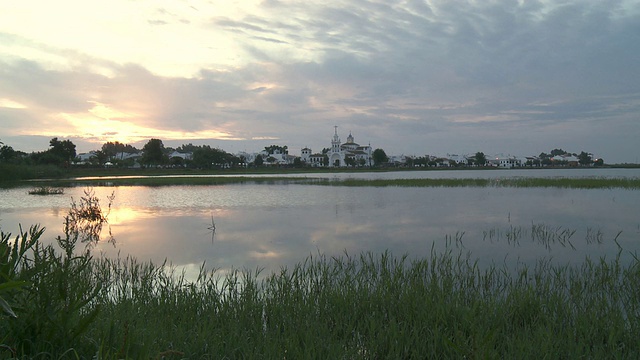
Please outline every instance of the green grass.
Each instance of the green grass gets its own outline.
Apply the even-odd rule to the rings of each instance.
[[[7,249],[5,273],[1,278],[25,284],[0,293],[18,317],[6,315],[0,323],[0,357],[33,358],[169,359],[278,358],[381,359],[388,358],[639,358],[640,348],[640,260],[634,255],[631,263],[623,263],[619,258],[586,259],[580,266],[556,265],[542,258],[534,267],[479,266],[472,256],[450,248],[421,259],[394,256],[390,253],[334,256],[311,256],[297,265],[269,274],[246,270],[223,274],[202,268],[197,279],[189,281],[172,266],[137,261],[132,258],[91,258],[74,238],[58,239],[62,252],[37,242],[43,232],[36,227],[12,240],[4,233],[1,249]],[[537,224],[531,231],[532,242],[561,241],[564,232]]]

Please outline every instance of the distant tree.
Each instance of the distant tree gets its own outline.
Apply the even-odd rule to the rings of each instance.
[[[37,164],[49,164],[61,166],[62,165],[68,166],[72,160],[76,157],[76,146],[69,140],[60,141],[57,137],[50,140],[50,147],[47,151],[32,153],[30,156],[30,160]]]
[[[119,154],[129,153],[129,154],[133,153],[137,153],[139,150],[132,146],[128,144],[124,144],[117,141],[113,142],[107,142],[102,145],[101,150],[107,158],[105,161],[108,160],[114,161],[119,159],[117,159]],[[119,160],[123,160],[122,157]]]
[[[117,141],[115,142],[107,142],[102,145],[101,150],[106,157],[108,158],[112,158],[116,156],[119,152],[123,152],[124,147],[125,146]]]
[[[60,141],[57,137],[50,140],[50,148],[48,151],[54,156],[60,158],[62,163],[69,162],[76,157],[76,145],[69,140]]]
[[[183,167],[185,164],[185,159],[179,156],[174,156],[169,159],[170,166],[171,165],[175,167]]]
[[[143,155],[141,160],[143,164],[152,165],[160,165],[168,163],[168,156],[164,152],[164,146],[162,140],[154,138],[150,140],[144,145],[143,149]]]
[[[254,161],[254,165],[257,167],[259,167],[263,165],[264,161],[261,155],[257,155]]]
[[[203,168],[222,167],[230,166],[233,161],[233,156],[220,149],[211,147],[207,145],[203,145],[205,146],[195,147],[193,151],[193,165],[199,168]]]
[[[356,159],[353,157],[346,157],[345,159],[345,163],[347,166],[354,167],[356,164]]]
[[[428,165],[429,159],[427,156],[422,156],[420,157],[416,157],[413,161],[414,165],[417,166],[424,167]]]
[[[561,149],[553,149],[550,154],[551,154],[551,157],[562,155],[564,155],[568,154],[567,152]]]
[[[375,150],[374,150],[372,155],[374,162],[374,166],[379,166],[388,162],[388,158],[384,150],[379,148]]]
[[[277,150],[280,154],[288,154],[288,146],[285,146],[271,145],[267,147],[265,147],[265,151],[269,154],[271,155],[276,153]]]
[[[414,167],[414,157],[410,156],[407,156],[405,159],[405,166],[410,167]]]
[[[525,165],[531,167],[536,166],[536,167],[540,166],[540,160],[538,159],[528,159],[525,163]]]
[[[475,155],[475,160],[476,164],[480,166],[484,166],[485,165],[487,161],[486,156],[483,152],[477,152]]]
[[[602,158],[599,158],[594,161],[594,166],[603,166],[604,164],[604,162]]]
[[[300,157],[295,157],[293,162],[293,166],[296,168],[300,168],[304,166],[304,164],[301,159]]]
[[[580,165],[585,166],[591,165],[593,163],[592,158],[589,154],[583,151],[576,157],[578,157],[578,161]]]
[[[0,147],[0,162],[11,162],[15,160],[18,156],[18,152],[14,150],[11,146],[6,145],[2,145],[2,147]],[[1,141],[0,144],[4,144]]]
[[[97,150],[90,160],[96,164],[99,165],[104,165],[109,159],[109,155],[103,151],[101,150],[98,151]]]
[[[329,158],[327,154],[325,153],[323,153],[323,166],[327,167],[329,164]]]
[[[323,148],[321,152],[322,154],[326,154],[332,149],[328,148]]]
[[[176,149],[178,152],[185,153],[193,153],[196,149],[200,148],[200,146],[192,145],[194,144],[190,143],[188,144],[183,144]]]

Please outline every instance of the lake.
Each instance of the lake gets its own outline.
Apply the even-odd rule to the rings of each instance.
[[[396,255],[407,254],[410,258],[427,256],[432,251],[452,250],[468,253],[481,264],[533,265],[541,259],[564,263],[580,263],[588,256],[594,259],[615,257],[619,252],[623,259],[640,250],[640,191],[616,189],[579,190],[575,189],[471,187],[446,188],[352,187],[288,184],[276,182],[272,184],[239,184],[215,186],[167,186],[163,187],[107,186],[93,188],[105,210],[111,193],[115,195],[108,220],[114,243],[109,242],[106,228],[93,253],[111,257],[131,255],[141,260],[167,261],[191,275],[204,263],[222,273],[235,269],[262,269],[269,272],[300,262],[310,255],[323,254],[327,256],[356,255],[366,251],[378,253],[389,250]],[[35,223],[46,227],[45,239],[51,241],[63,232],[63,220],[69,209],[72,197],[76,202],[83,195],[84,187],[66,187],[64,195],[36,196],[27,194],[28,187],[0,189],[0,230],[17,234],[19,223],[25,228]],[[407,172],[300,174],[306,177],[387,179],[421,177],[451,178],[558,177],[640,177],[639,169],[589,169],[541,170],[411,171]]]

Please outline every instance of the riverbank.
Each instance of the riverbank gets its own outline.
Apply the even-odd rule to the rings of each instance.
[[[472,256],[454,249],[431,253],[428,258],[411,260],[388,253],[335,257],[311,256],[295,266],[264,276],[259,269],[219,273],[202,270],[195,281],[188,281],[173,267],[139,262],[132,258],[105,259],[70,255],[82,244],[62,238],[62,254],[51,246],[35,247],[43,231],[34,228],[18,238],[19,251],[9,252],[7,264],[20,265],[18,272],[4,274],[22,285],[9,290],[0,287],[0,294],[14,310],[16,317],[4,315],[6,321],[1,322],[0,354],[11,357],[82,358],[252,358],[524,358],[532,357],[575,358],[637,358],[640,354],[640,294],[640,262],[636,256],[630,264],[622,264],[618,258],[585,259],[581,266],[557,266],[542,260],[535,266],[510,269],[497,265],[481,270]],[[12,248],[8,236],[3,236],[2,246]],[[22,249],[36,250],[36,257]]]

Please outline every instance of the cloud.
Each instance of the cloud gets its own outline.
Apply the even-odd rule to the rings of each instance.
[[[243,3],[242,7],[217,7],[205,2],[194,3],[195,8],[176,3],[169,7],[136,8],[138,24],[125,16],[126,29],[141,29],[128,40],[106,44],[120,55],[109,57],[88,47],[65,47],[22,32],[1,28],[0,82],[3,104],[20,104],[23,108],[0,107],[0,115],[10,125],[5,132],[30,132],[13,119],[31,119],[35,129],[60,132],[83,119],[122,129],[95,129],[96,139],[114,132],[122,134],[130,123],[139,131],[156,131],[179,139],[217,132],[215,140],[278,141],[292,149],[307,146],[317,149],[325,148],[337,123],[344,132],[351,130],[360,142],[387,149],[389,153],[504,152],[523,153],[547,151],[549,140],[579,144],[578,134],[590,140],[584,149],[617,157],[623,151],[634,151],[633,146],[618,141],[638,132],[637,117],[640,100],[640,21],[640,5],[633,1],[566,1],[561,3],[541,1],[404,1],[395,3],[372,1],[313,2],[269,1]],[[126,12],[132,4],[118,2],[118,9]],[[131,56],[121,57],[126,46],[131,46]],[[109,36],[122,35],[109,29]]]

